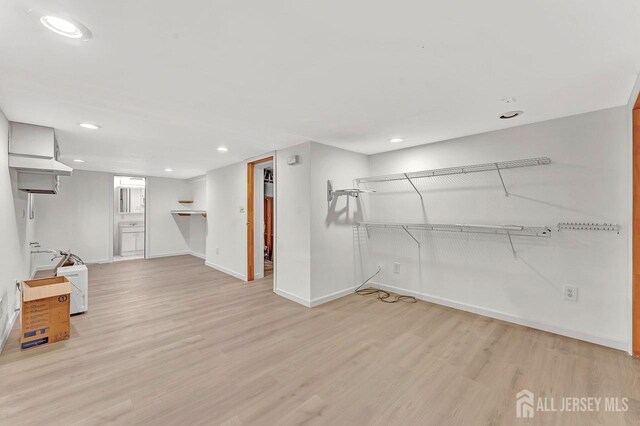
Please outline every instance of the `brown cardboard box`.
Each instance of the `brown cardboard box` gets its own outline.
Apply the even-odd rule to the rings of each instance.
[[[70,335],[70,301],[71,285],[65,276],[46,278],[23,281],[22,292],[21,329],[21,349],[27,349],[68,339]]]

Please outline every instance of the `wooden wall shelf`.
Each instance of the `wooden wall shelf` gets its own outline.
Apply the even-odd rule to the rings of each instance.
[[[181,204],[192,204],[193,202],[193,200],[179,200],[178,202]]]

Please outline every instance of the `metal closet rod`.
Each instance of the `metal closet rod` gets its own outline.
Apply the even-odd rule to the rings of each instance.
[[[535,227],[515,225],[487,225],[465,224],[439,224],[417,223],[389,223],[367,222],[361,222],[356,225],[368,228],[370,227],[402,229],[406,231],[410,229],[433,231],[458,232],[489,234],[538,237],[551,237],[551,227]]]
[[[425,170],[413,172],[384,175],[360,178],[355,180],[356,183],[387,182],[392,181],[407,180],[411,183],[411,179],[430,177],[482,172],[497,171],[514,168],[544,165],[550,164],[551,160],[547,157],[540,157],[538,158],[532,158],[490,163],[469,165],[446,168],[439,169]]]

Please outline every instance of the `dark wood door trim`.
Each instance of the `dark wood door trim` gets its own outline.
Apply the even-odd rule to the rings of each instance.
[[[247,281],[253,281],[255,277],[254,250],[255,243],[254,236],[254,222],[255,216],[254,193],[254,185],[255,165],[266,162],[273,161],[274,157],[270,156],[247,163],[247,276]]]

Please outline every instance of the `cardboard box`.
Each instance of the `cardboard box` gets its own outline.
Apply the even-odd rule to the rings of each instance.
[[[71,284],[64,276],[23,281],[22,290],[21,331],[21,349],[27,349],[68,339],[70,335],[70,302]]]

